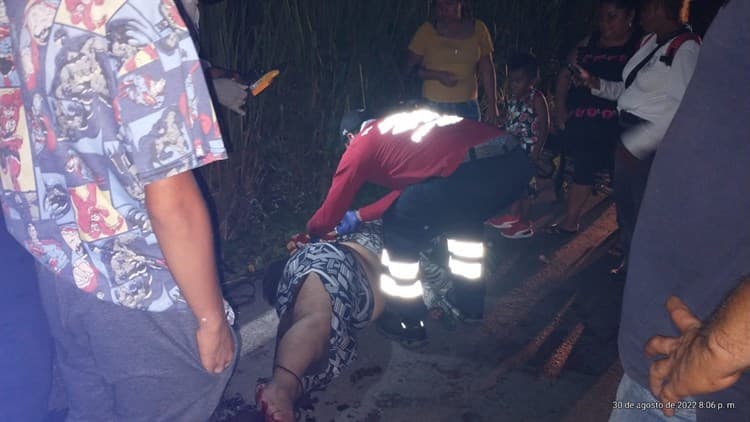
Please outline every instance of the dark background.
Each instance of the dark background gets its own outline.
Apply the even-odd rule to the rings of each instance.
[[[238,273],[261,266],[269,259],[284,253],[284,241],[289,235],[304,230],[304,224],[323,199],[340,152],[336,150],[336,130],[342,111],[365,106],[374,110],[383,110],[420,95],[420,81],[402,74],[408,42],[418,26],[428,18],[429,0],[225,0],[208,2],[202,6],[201,27],[201,54],[216,65],[245,72],[260,72],[280,66],[282,72],[273,85],[260,95],[249,100],[245,118],[218,109],[231,159],[201,170],[215,205],[226,270]],[[559,58],[594,27],[596,0],[474,0],[474,15],[486,23],[493,38],[498,89],[503,90],[505,58],[515,51],[532,51],[541,63],[541,79],[538,87],[547,93],[550,104],[554,106],[551,90],[559,67]],[[696,0],[691,3],[693,25],[699,33],[704,32],[721,0]],[[377,192],[370,189],[362,196],[371,197]]]

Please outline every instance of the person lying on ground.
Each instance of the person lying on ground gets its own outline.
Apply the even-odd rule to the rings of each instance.
[[[381,222],[378,220],[361,224],[357,232],[337,237],[334,241],[309,243],[307,236],[296,236],[291,245],[292,252],[289,258],[270,265],[264,276],[263,293],[267,301],[275,307],[280,320],[272,376],[268,381],[259,384],[256,390],[256,405],[265,415],[267,421],[285,422],[295,420],[295,405],[307,392],[323,389],[356,359],[356,332],[375,320],[383,311],[385,300],[379,286],[381,267],[379,259],[382,249]]]

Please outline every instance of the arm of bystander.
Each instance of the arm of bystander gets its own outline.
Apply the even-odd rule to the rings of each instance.
[[[673,415],[675,407],[665,404],[678,402],[682,398],[719,391],[728,388],[738,381],[743,372],[750,367],[750,331],[746,317],[750,312],[750,278],[746,277],[718,308],[710,319],[705,324],[695,317],[685,304],[678,297],[671,297],[667,302],[666,307],[673,321],[682,333],[680,337],[655,336],[648,341],[645,348],[647,354],[652,357],[664,356],[652,364],[650,370],[650,389],[664,404],[664,415]]]

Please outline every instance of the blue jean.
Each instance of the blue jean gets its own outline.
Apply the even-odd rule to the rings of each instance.
[[[476,100],[470,100],[465,102],[451,103],[439,102],[428,100],[424,101],[426,106],[444,114],[456,115],[467,119],[479,121],[481,120],[481,115],[478,103]]]
[[[696,422],[696,410],[682,408],[676,409],[675,415],[669,418],[664,415],[659,400],[647,389],[626,375],[623,375],[617,391],[616,397],[613,403],[613,409],[610,416],[609,422]],[[685,398],[684,402],[690,402],[691,398]]]

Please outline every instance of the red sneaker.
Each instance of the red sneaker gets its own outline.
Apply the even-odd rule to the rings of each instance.
[[[532,224],[530,223],[517,222],[509,228],[503,229],[501,231],[501,235],[506,238],[513,239],[529,238],[533,236],[534,232]]]
[[[488,219],[485,223],[495,228],[500,229],[506,229],[510,228],[514,225],[519,222],[519,218],[510,214],[506,214]]]

